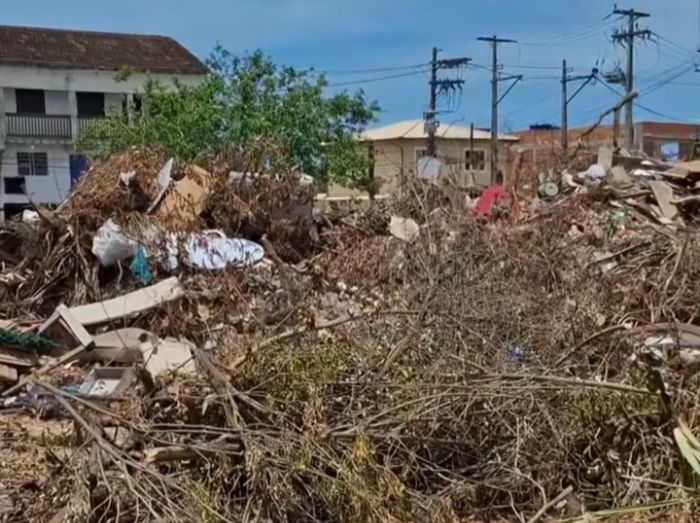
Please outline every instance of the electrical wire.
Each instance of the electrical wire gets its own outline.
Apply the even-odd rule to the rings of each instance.
[[[353,69],[341,70],[328,70],[320,71],[319,74],[334,75],[343,75],[366,74],[400,71],[427,67],[431,65],[429,61],[428,63],[423,63],[411,65],[390,67],[385,67],[365,69],[359,69],[351,70]]]
[[[558,94],[558,91],[553,91],[541,98],[522,106],[515,109],[509,111],[503,114],[503,118],[506,118],[515,114],[519,113],[537,106],[550,101]]]
[[[689,120],[680,118],[666,114],[660,112],[650,108],[634,100],[634,106],[639,108],[649,113],[665,118],[679,122],[686,123],[694,123]],[[623,97],[623,93],[615,89],[606,83],[601,81],[601,84],[609,90],[618,95]]]
[[[545,40],[541,43],[537,42],[519,42],[520,45],[528,47],[557,47],[564,46],[588,40],[599,37],[605,35],[607,28],[600,28],[594,32],[576,38],[572,38],[567,40],[546,42]]]
[[[371,83],[395,79],[422,75],[428,72],[426,68],[425,70],[399,74],[384,76],[373,78],[367,78],[358,80],[328,84],[327,87],[338,87]]]
[[[533,65],[535,64],[503,64],[504,68],[505,67],[516,69],[523,69],[544,70],[561,70],[561,66]]]
[[[676,79],[690,72],[695,70],[695,66],[691,66],[678,72],[674,74],[669,77],[659,81],[646,89],[643,93],[640,93],[640,96],[645,96],[662,88],[674,81]]]
[[[697,56],[697,51],[689,49],[668,39],[656,32],[651,33],[660,40],[681,51],[682,52],[692,56]]]
[[[571,33],[565,34],[551,40],[545,41],[523,42],[519,42],[520,45],[532,47],[546,47],[566,45],[570,43],[586,40],[603,33],[623,17],[619,16],[610,21],[606,21],[613,15],[608,15],[596,24]]]

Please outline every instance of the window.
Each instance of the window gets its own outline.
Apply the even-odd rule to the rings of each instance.
[[[486,171],[486,155],[485,151],[481,150],[474,150],[473,153],[473,158],[471,154],[472,152],[471,150],[465,150],[465,170]]]
[[[427,156],[427,149],[425,148],[416,148],[415,151],[415,158],[416,164],[423,158]]]
[[[3,177],[4,187],[4,194],[10,194],[17,195],[26,193],[25,182],[24,177]]]
[[[122,116],[124,121],[128,122],[129,118],[129,112],[135,118],[143,114],[143,103],[142,96],[138,94],[133,94],[132,99],[131,107],[129,107],[129,99],[126,95],[122,97]]]
[[[78,116],[93,117],[101,117],[105,116],[105,98],[104,93],[90,92],[76,92]]]
[[[4,217],[6,221],[16,216],[21,215],[24,210],[32,208],[27,204],[16,204],[4,203]]]
[[[48,175],[48,160],[47,153],[35,153],[17,152],[18,175],[23,176],[44,176]]]
[[[138,94],[134,94],[133,97],[133,110],[135,114],[142,114],[143,108],[143,100],[142,95]]]
[[[43,90],[23,89],[16,89],[15,93],[16,99],[16,112],[19,114],[46,114],[45,96]]]

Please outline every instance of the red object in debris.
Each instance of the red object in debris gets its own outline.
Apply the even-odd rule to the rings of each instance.
[[[509,195],[504,186],[500,184],[495,184],[484,190],[482,194],[477,201],[474,210],[475,214],[480,215],[490,215],[493,206],[499,204],[508,202]]]

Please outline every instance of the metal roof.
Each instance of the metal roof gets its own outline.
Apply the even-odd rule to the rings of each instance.
[[[408,120],[365,131],[362,135],[362,139],[368,141],[376,141],[402,139],[423,139],[427,138],[427,133],[425,133],[423,120]],[[470,140],[471,128],[454,124],[442,123],[438,129],[437,134],[437,138],[447,139]],[[474,139],[479,140],[489,140],[491,136],[489,131],[474,128]],[[520,139],[516,136],[503,134],[499,136],[499,140],[508,141],[517,141]]]

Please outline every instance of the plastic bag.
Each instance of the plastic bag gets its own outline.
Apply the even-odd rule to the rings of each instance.
[[[124,235],[119,225],[110,218],[98,229],[93,238],[93,242],[91,251],[97,258],[102,266],[113,266],[120,262],[130,258],[134,256],[137,248],[137,243]]]

